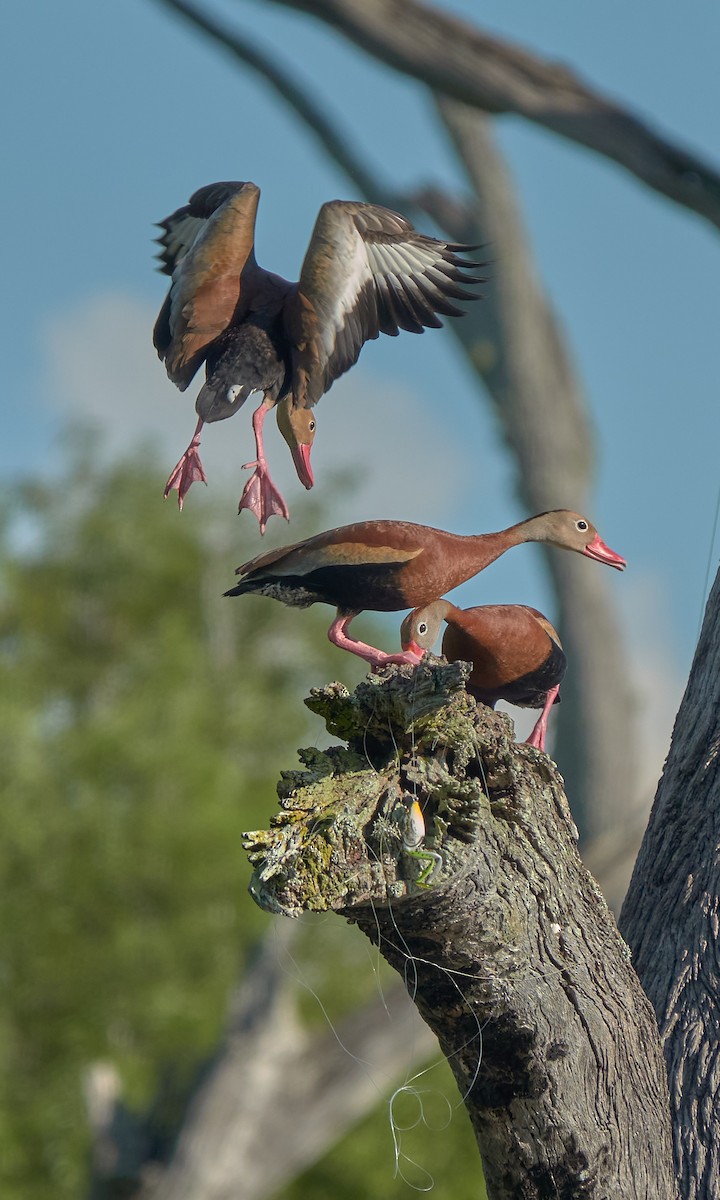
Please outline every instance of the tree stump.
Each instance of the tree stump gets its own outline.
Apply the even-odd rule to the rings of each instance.
[[[489,1195],[495,1200],[675,1198],[667,1083],[654,1015],[630,963],[630,955],[599,890],[577,854],[575,829],[558,770],[545,753],[514,742],[511,720],[475,702],[465,691],[469,665],[428,658],[419,667],[391,666],[372,674],[351,694],[338,682],[313,691],[306,703],[346,745],[299,751],[303,769],[283,772],[278,788],[281,808],[268,829],[247,834],[245,843],[254,871],[249,891],[262,908],[292,917],[308,910],[335,910],[360,927],[402,975],[423,1018],[434,1031],[454,1073],[476,1133]],[[416,815],[423,811],[425,838]]]

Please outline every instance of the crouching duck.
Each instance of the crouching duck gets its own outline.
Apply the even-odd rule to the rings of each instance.
[[[366,521],[337,528],[257,557],[237,568],[238,584],[224,594],[231,597],[254,593],[274,598],[291,606],[307,607],[319,601],[334,606],[338,612],[327,634],[332,643],[365,659],[373,667],[391,663],[420,663],[423,654],[409,647],[400,654],[387,654],[348,635],[349,622],[363,610],[394,611],[423,606],[477,574],[510,548],[525,542],[541,542],[572,550],[622,571],[627,562],[604,543],[592,524],[579,513],[554,509],[495,533],[463,536],[408,522],[388,520]]]
[[[405,618],[401,627],[401,643],[404,651],[411,651],[421,656],[435,645],[443,622],[447,624],[442,643],[442,654],[450,661],[463,661],[473,663],[467,689],[475,698],[492,707],[501,699],[520,707],[542,709],[541,715],[526,742],[544,751],[548,717],[553,704],[559,702],[560,685],[565,673],[567,662],[558,634],[548,619],[536,609],[520,605],[486,605],[463,610],[443,599],[416,609]]]
[[[177,489],[180,509],[193,482],[206,480],[199,453],[202,425],[232,417],[254,391],[263,395],[252,419],[256,445],[255,470],[245,486],[238,508],[255,512],[262,533],[271,514],[289,517],[286,502],[270,478],[261,433],[266,415],[277,404],[277,422],[291,452],[299,479],[308,490],[314,483],[309,455],[316,431],[313,407],[336,379],[355,364],[365,342],[384,333],[395,337],[401,329],[416,333],[442,325],[437,314],[460,316],[463,312],[451,301],[477,298],[465,285],[481,282],[470,270],[477,265],[457,253],[473,248],[446,243],[417,232],[405,217],[374,204],[332,200],[321,207],[297,284],[259,267],[254,255],[254,229],[260,189],[252,182],[221,182],[202,187],[182,207],[160,222],[160,269],[173,279],[154,328],[153,342],[171,380],[184,391],[204,361],[207,377],[194,405],[199,418],[193,438],[168,479],[164,496]]]

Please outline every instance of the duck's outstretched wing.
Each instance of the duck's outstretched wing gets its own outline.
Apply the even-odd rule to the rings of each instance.
[[[184,390],[205,358],[207,349],[237,315],[243,290],[253,269],[257,269],[254,257],[254,227],[260,191],[254,183],[224,182],[205,186],[194,193],[187,204],[160,222],[160,269],[172,277],[171,286],[154,327],[153,342],[171,380]]]
[[[480,283],[482,279],[470,273],[478,264],[459,255],[475,248],[446,243],[417,232],[407,218],[377,205],[333,200],[321,208],[304,261],[298,286],[287,307],[288,330],[294,349],[294,392],[296,405],[313,406],[334,381],[356,362],[363,344],[381,333],[396,336],[401,329],[421,334],[425,327],[441,327],[438,315],[459,316],[463,313],[452,300],[473,300],[477,296],[464,285]]]

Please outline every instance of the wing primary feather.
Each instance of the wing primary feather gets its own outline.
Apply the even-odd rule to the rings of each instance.
[[[427,302],[424,296],[415,289],[414,280],[400,277],[400,284],[405,294],[410,311],[423,328],[442,328],[442,323],[436,315],[433,309]]]
[[[376,283],[378,297],[382,303],[382,308],[378,307],[381,320],[380,328],[382,333],[394,337],[399,335],[400,329],[400,323],[397,314],[393,295],[387,279],[383,278]]]
[[[412,305],[409,304],[402,285],[402,281],[396,277],[387,278],[388,287],[393,297],[397,322],[400,327],[408,332],[419,333],[423,332],[423,326],[415,316]]]
[[[433,311],[441,314],[444,316],[451,316],[455,317],[464,315],[464,311],[453,304],[441,293],[423,278],[414,278],[414,284],[427,300]]]

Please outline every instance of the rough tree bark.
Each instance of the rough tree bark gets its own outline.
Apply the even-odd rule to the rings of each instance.
[[[720,1192],[720,982],[720,578],[718,574],[709,601],[688,684],[676,721],[671,748],[621,916],[621,928],[632,950],[636,969],[654,1006],[662,1038],[670,1086],[676,1168],[683,1200],[718,1200]]]
[[[339,683],[314,691],[307,702],[348,745],[300,751],[303,770],[284,772],[279,789],[281,809],[269,830],[247,834],[246,844],[254,870],[250,893],[266,909],[294,916],[307,909],[335,909],[359,926],[406,979],[411,976],[414,1000],[450,1062],[476,1132],[489,1194],[495,1200],[675,1198],[666,1079],[654,1017],[602,895],[577,855],[576,833],[556,767],[544,754],[524,745],[513,745],[510,720],[475,703],[463,689],[468,667],[434,660],[417,668],[391,667],[361,683],[351,696]],[[427,827],[426,843],[418,848],[406,815],[412,799],[421,803]]]

